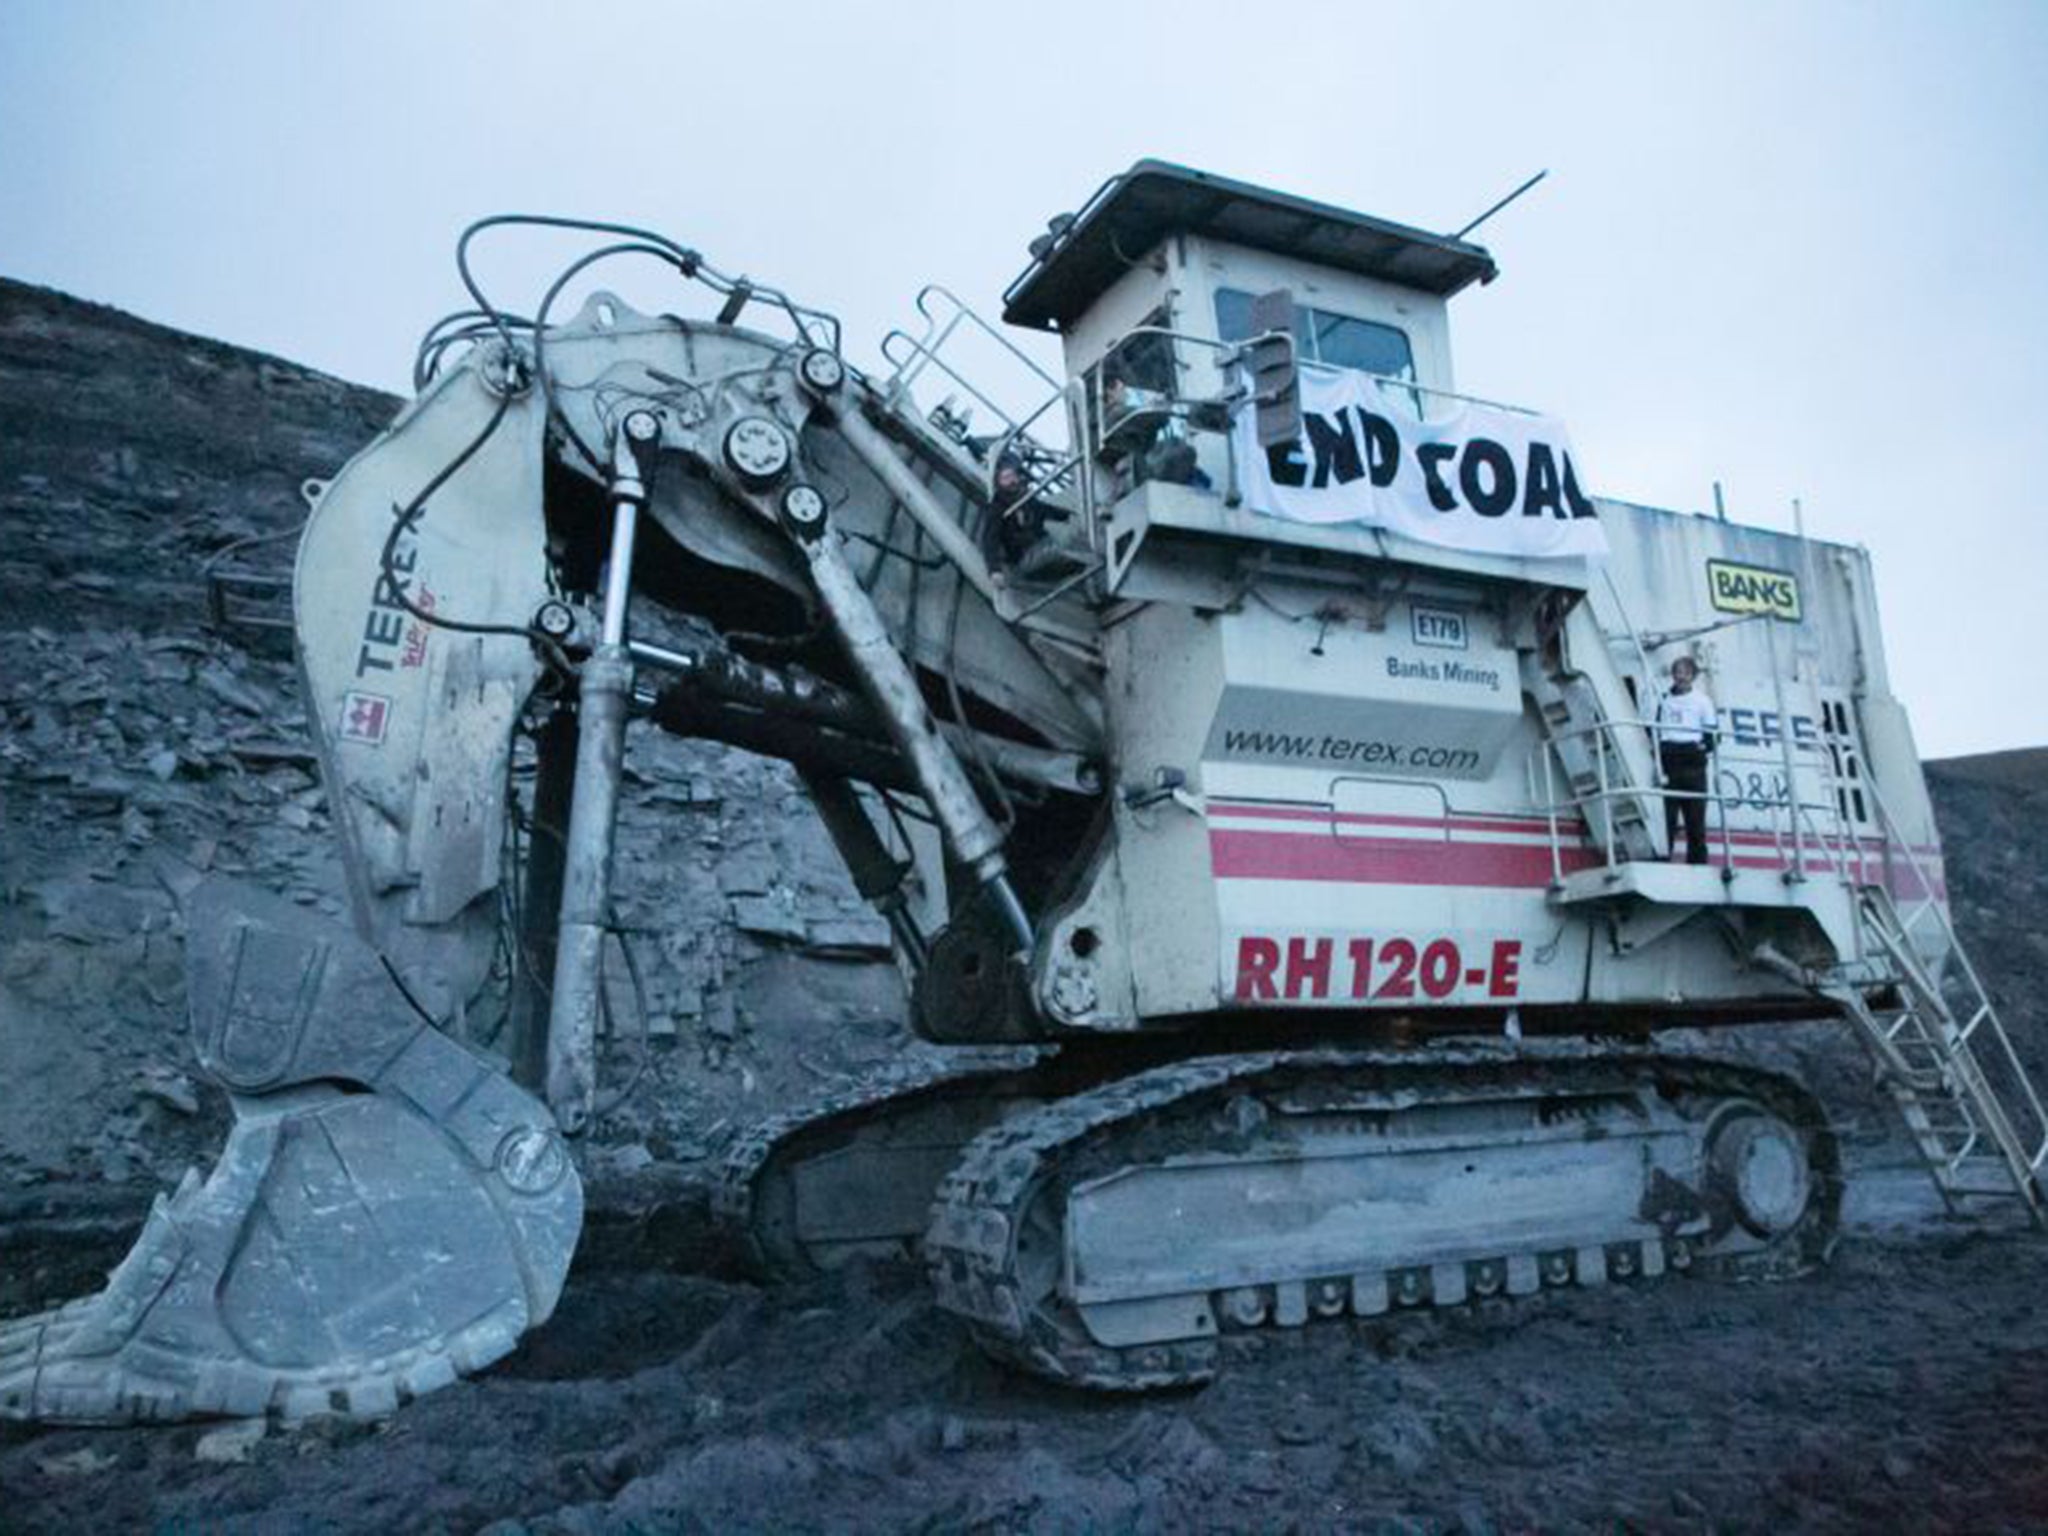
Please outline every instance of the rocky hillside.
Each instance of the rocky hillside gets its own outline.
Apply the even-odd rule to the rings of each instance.
[[[0,616],[66,631],[136,629],[152,633],[199,617],[201,564],[230,545],[288,533],[304,516],[298,487],[307,476],[329,473],[391,418],[396,399],[275,359],[151,324],[113,309],[0,278],[0,513],[9,535],[0,551]]]

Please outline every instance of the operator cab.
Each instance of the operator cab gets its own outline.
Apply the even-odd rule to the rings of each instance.
[[[1111,586],[1122,587],[1143,543],[1157,531],[1351,548],[1360,532],[1282,524],[1243,511],[1229,430],[1234,413],[1225,403],[1248,388],[1240,344],[1274,328],[1292,333],[1295,359],[1302,370],[1350,370],[1420,388],[1381,388],[1390,405],[1426,419],[1456,406],[1446,303],[1453,294],[1498,274],[1493,258],[1480,246],[1149,158],[1105,184],[1076,216],[1057,218],[1033,247],[1034,263],[1005,292],[1004,321],[1061,336],[1067,375],[1081,385],[1078,434],[1102,469],[1092,511],[1106,532]]]

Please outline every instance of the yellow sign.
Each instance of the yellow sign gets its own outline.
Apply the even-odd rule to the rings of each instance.
[[[1740,614],[1766,614],[1794,623],[1801,619],[1802,611],[1798,580],[1791,572],[1709,559],[1707,566],[1711,603],[1716,610]]]

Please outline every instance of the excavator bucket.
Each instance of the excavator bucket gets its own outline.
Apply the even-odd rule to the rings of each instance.
[[[275,897],[216,879],[200,885],[187,905],[192,1020],[201,1065],[230,1092],[236,1123],[210,1177],[189,1172],[173,1196],[159,1197],[138,1241],[99,1295],[0,1326],[0,1418],[99,1424],[223,1415],[376,1414],[496,1361],[555,1307],[583,1213],[580,1178],[547,1110],[490,1062],[425,1021],[362,940]]]

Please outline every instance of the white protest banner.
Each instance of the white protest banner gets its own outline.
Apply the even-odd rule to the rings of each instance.
[[[1561,421],[1466,401],[1445,419],[1424,421],[1415,414],[1406,392],[1354,371],[1304,367],[1301,376],[1304,429],[1296,443],[1267,449],[1256,441],[1255,412],[1240,410],[1234,431],[1245,502],[1256,513],[1307,524],[1359,523],[1451,548],[1535,558],[1598,556],[1608,549],[1593,503],[1581,491]]]

